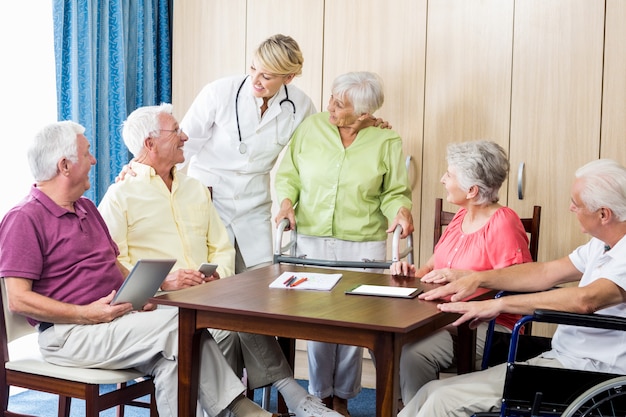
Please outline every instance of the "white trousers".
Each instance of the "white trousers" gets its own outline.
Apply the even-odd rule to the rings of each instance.
[[[166,307],[147,312],[133,312],[107,323],[92,325],[57,324],[39,334],[39,343],[42,354],[48,362],[64,366],[113,369],[121,369],[134,368],[154,378],[157,408],[160,417],[177,416],[178,406],[178,309]],[[216,416],[244,391],[242,383],[232,371],[219,348],[209,333],[204,331],[201,338],[200,363],[195,365],[200,367],[198,398],[200,405],[209,416]]]
[[[506,362],[485,370],[432,381],[423,386],[398,415],[398,417],[432,417],[436,416],[457,417],[468,417],[478,412],[498,411],[500,407],[506,373]],[[537,357],[525,362],[532,365],[559,368],[564,368],[558,360]]]
[[[309,393],[320,398],[325,398],[331,395],[346,399],[354,398],[361,390],[362,363],[363,351],[362,347],[308,341],[307,345],[309,368]],[[362,242],[343,241],[338,239],[298,235],[296,243],[296,250],[297,256],[307,255],[309,259],[320,259],[334,261],[361,261],[365,258],[380,261],[386,259],[386,241]],[[369,272],[383,272],[379,270],[365,269]]]

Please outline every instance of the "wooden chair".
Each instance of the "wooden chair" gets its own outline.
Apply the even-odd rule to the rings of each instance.
[[[520,218],[525,230],[529,236],[529,250],[532,260],[536,262],[538,258],[538,252],[539,236],[541,213],[541,206],[534,206],[533,211],[533,216],[530,218]],[[496,354],[492,354],[492,345],[496,334],[495,327],[495,320],[489,322],[481,367],[483,369],[487,368],[490,364],[500,361],[501,357],[503,362],[505,353],[499,352]],[[443,210],[443,202],[441,198],[437,198],[435,204],[434,242],[433,247],[437,244],[443,232],[443,228],[450,223],[455,213]],[[533,340],[525,339],[524,343],[528,345],[523,354],[528,357],[534,356],[538,349],[541,350],[545,344],[543,340]],[[498,344],[506,343],[508,347],[508,335],[502,335],[498,333],[497,336],[505,336],[498,340]],[[528,335],[531,331],[531,323],[528,322],[523,334]],[[502,292],[499,292],[496,297],[506,295]]]
[[[533,214],[531,218],[521,218],[522,223],[526,231],[529,235],[529,250],[532,258],[534,262],[537,262],[538,256],[539,234],[540,228],[541,210],[541,206],[536,206],[536,204],[533,208]]]
[[[456,213],[443,210],[443,202],[441,198],[436,198],[435,203],[435,214],[434,231],[433,250],[436,245],[441,237],[443,232],[443,228],[448,225],[452,220]]]
[[[27,322],[26,318],[20,315],[11,313],[8,309],[4,279],[0,279],[0,290],[2,294],[0,301],[0,322],[3,326],[0,330],[0,357],[4,366],[0,370],[0,400],[2,408],[2,416],[13,417],[22,415],[8,410],[9,392],[11,386],[55,394],[59,395],[58,410],[58,417],[69,417],[71,398],[85,399],[85,417],[97,417],[100,411],[117,406],[117,416],[124,417],[124,405],[130,405],[149,408],[151,417],[158,417],[154,395],[154,385],[152,379],[135,370],[112,370],[77,368],[53,365],[45,361],[39,351],[37,339],[37,330]],[[111,392],[100,394],[100,385],[114,385],[118,387]],[[150,395],[150,403],[136,400],[146,395]]]

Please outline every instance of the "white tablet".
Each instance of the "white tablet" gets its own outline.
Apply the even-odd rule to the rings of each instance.
[[[424,290],[417,288],[403,287],[399,287],[379,285],[360,285],[345,292],[346,294],[365,295],[380,296],[404,298],[414,298]]]
[[[176,261],[175,259],[139,259],[125,280],[120,287],[111,303],[113,305],[127,302],[132,303],[135,310],[139,310],[145,305],[149,298],[154,296]]]

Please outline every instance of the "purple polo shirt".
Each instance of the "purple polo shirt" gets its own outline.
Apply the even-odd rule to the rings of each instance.
[[[89,200],[82,197],[74,203],[75,212],[71,212],[59,206],[33,185],[29,195],[7,213],[0,224],[0,277],[19,277],[33,280],[33,291],[56,300],[72,304],[85,305],[107,295],[113,290],[118,289],[124,279],[115,262],[119,251],[95,205]]]

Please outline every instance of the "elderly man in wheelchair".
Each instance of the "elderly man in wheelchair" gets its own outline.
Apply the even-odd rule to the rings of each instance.
[[[533,314],[537,310],[557,310],[563,312],[552,342],[552,349],[521,364],[516,364],[510,354],[509,362],[481,371],[430,382],[422,388],[400,413],[400,417],[470,416],[477,413],[501,410],[494,415],[626,415],[614,408],[614,397],[626,390],[624,379],[609,383],[608,393],[593,408],[583,404],[584,397],[594,397],[587,392],[580,401],[575,396],[569,410],[564,410],[567,405],[555,405],[552,400],[541,401],[551,396],[550,391],[578,378],[560,375],[552,379],[545,374],[535,377],[526,372],[518,384],[533,396],[527,407],[509,405],[511,371],[517,367],[545,371],[584,373],[581,380],[596,384],[593,375],[600,375],[599,380],[626,374],[626,318],[626,200],[626,168],[611,160],[601,159],[589,163],[577,170],[571,190],[570,210],[575,214],[583,232],[591,236],[590,241],[574,250],[570,255],[554,261],[522,264],[502,269],[473,273],[421,295],[422,300],[436,300],[451,295],[451,302],[438,305],[441,310],[461,314],[455,325],[467,322],[474,327],[504,312],[525,315]],[[514,295],[478,302],[457,302],[475,291],[479,287],[511,291]],[[581,316],[595,321],[608,328],[595,328],[593,323],[581,323],[573,318]],[[578,287],[555,287],[561,284],[578,281]],[[534,391],[533,385],[543,384],[543,388]],[[564,389],[573,392],[581,386]],[[550,321],[539,313],[541,321]]]

